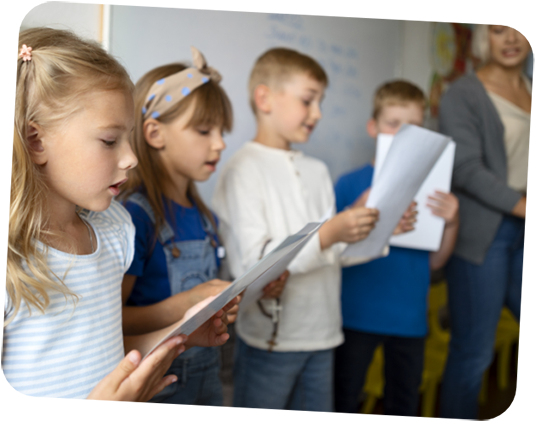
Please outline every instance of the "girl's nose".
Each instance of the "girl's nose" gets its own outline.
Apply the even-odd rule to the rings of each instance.
[[[129,142],[127,140],[124,144],[124,150],[122,151],[121,158],[119,163],[119,167],[123,170],[128,170],[133,168],[137,166],[138,160],[131,147]]]
[[[221,151],[225,149],[226,148],[226,144],[223,138],[223,136],[221,132],[219,130],[218,133],[214,138],[213,149],[219,151]]]
[[[316,120],[320,120],[322,118],[322,114],[321,110],[320,105],[314,105],[312,111],[312,118],[313,116]]]

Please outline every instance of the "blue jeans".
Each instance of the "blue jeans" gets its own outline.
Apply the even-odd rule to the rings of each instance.
[[[154,396],[150,401],[158,403],[185,404],[219,406],[223,406],[223,396],[222,385],[219,375],[220,369],[219,348],[202,348],[190,358],[182,358],[182,355],[175,359],[166,374],[169,375],[173,374],[177,376],[178,381],[168,386],[161,392]]]
[[[249,346],[238,337],[235,347],[234,380],[234,390],[233,407],[299,410],[318,411],[330,412],[334,409],[332,403],[333,397],[333,349],[307,352],[270,352]]]
[[[384,411],[385,415],[416,416],[419,402],[419,388],[421,383],[424,358],[424,337],[416,338],[385,335],[369,333],[348,329],[344,329],[345,342],[335,350],[335,408],[336,412],[357,413],[359,409],[358,398],[363,388],[367,372],[377,346],[383,343],[385,360],[384,371],[385,378],[384,399]]]
[[[524,240],[524,220],[505,215],[482,265],[476,265],[456,256],[451,257],[446,269],[451,327],[451,339],[449,347],[449,354],[442,385],[440,416],[446,418],[459,418],[476,419],[478,415],[478,398],[481,387],[482,376],[493,360],[495,336],[498,322],[500,318],[502,307],[506,305],[519,321],[520,309]]]

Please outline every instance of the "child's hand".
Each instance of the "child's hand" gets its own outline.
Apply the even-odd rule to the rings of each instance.
[[[320,241],[322,250],[329,247],[333,244],[339,242],[353,243],[362,240],[368,236],[370,232],[375,226],[375,224],[379,217],[379,211],[375,209],[359,207],[353,207],[339,213],[321,227],[319,231]]]
[[[451,193],[447,193],[439,191],[435,191],[435,194],[428,197],[429,201],[426,205],[431,209],[433,214],[444,219],[446,226],[450,226],[458,223],[458,212],[459,206],[458,199]]]
[[[191,347],[195,346],[206,347],[211,347],[223,345],[228,340],[229,336],[227,332],[227,326],[229,322],[226,313],[221,308],[215,315],[208,320],[190,335],[187,342],[187,346]]]
[[[393,235],[396,235],[408,232],[414,230],[414,225],[417,220],[416,217],[418,213],[416,209],[417,203],[413,201],[403,215],[393,233]]]
[[[352,205],[351,207],[354,208],[358,208],[365,207],[367,201],[370,193],[371,188],[369,188],[363,192],[359,197]]]
[[[177,381],[177,377],[173,375],[163,377],[174,359],[185,350],[184,344],[187,338],[184,334],[169,339],[157,348],[141,362],[141,355],[136,349],[129,352],[116,368],[96,385],[87,398],[98,400],[137,401],[147,401],[167,386]]]
[[[227,319],[229,324],[234,323],[236,320],[239,308],[239,303],[242,299],[244,292],[243,292],[235,298],[224,307],[223,310],[227,315]]]
[[[212,296],[216,296],[232,283],[228,281],[223,281],[218,279],[214,279],[200,284],[187,291],[189,295],[189,300],[190,306],[193,306],[204,300],[208,297]]]
[[[287,280],[290,274],[287,269],[279,278],[271,282],[264,287],[262,299],[275,299],[280,297],[284,289]]]

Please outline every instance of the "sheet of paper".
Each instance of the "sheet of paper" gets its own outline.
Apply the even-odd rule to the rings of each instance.
[[[377,172],[367,201],[366,207],[377,208],[380,212],[379,221],[366,239],[348,246],[343,253],[343,256],[359,256],[373,258],[381,256],[382,252],[404,212],[408,207],[431,170],[449,143],[449,138],[436,132],[412,125],[403,125],[393,139],[392,144],[385,156],[381,171]]]
[[[140,353],[145,357],[160,344],[170,338],[179,334],[189,335],[198,328],[233,299],[245,290],[262,291],[264,286],[281,275],[293,259],[311,237],[320,227],[323,223],[309,223],[301,230],[295,234],[288,237],[275,249],[268,254],[245,273],[231,284],[217,296],[208,299],[197,305],[186,313],[185,317],[169,328],[154,345],[148,352],[140,350]]]
[[[445,192],[450,192],[451,182],[455,151],[455,143],[451,140],[421,186],[414,199],[417,203],[418,216],[414,231],[390,237],[389,245],[409,248],[433,251],[439,250],[443,233],[444,225],[444,220],[432,214],[431,209],[427,207],[428,197],[438,190]],[[384,161],[393,139],[393,135],[380,134],[377,140],[375,162],[375,175],[380,172]]]

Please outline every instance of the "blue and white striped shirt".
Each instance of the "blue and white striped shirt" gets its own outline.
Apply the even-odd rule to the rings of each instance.
[[[90,255],[72,255],[48,247],[48,263],[51,270],[60,277],[67,272],[64,282],[71,291],[79,295],[80,299],[74,308],[71,300],[66,300],[62,294],[54,292],[50,296],[51,302],[44,315],[33,309],[30,317],[26,303],[21,303],[20,310],[4,331],[2,362],[3,371],[9,383],[18,391],[33,396],[72,398],[86,398],[97,383],[115,368],[124,356],[122,322],[121,281],[133,258],[135,230],[129,213],[115,200],[105,212],[90,212],[85,219],[92,226],[97,238],[97,250]],[[12,306],[6,293],[6,319],[10,317]]]

